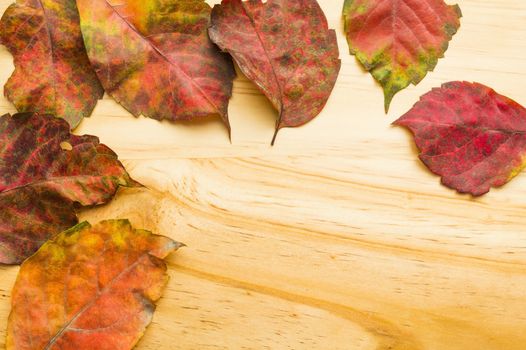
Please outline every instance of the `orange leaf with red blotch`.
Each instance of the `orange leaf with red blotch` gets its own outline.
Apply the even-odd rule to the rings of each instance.
[[[447,49],[449,42],[460,26],[461,11],[457,5],[451,6],[445,4],[443,0],[345,0],[343,15],[346,35],[350,51],[383,87],[385,98],[385,111],[387,112],[392,99],[396,93],[405,88],[410,84],[418,84],[426,75],[428,71],[432,71]]]
[[[67,120],[72,128],[76,127],[84,117],[89,116],[103,94],[103,90],[91,65],[86,54],[80,30],[77,8],[74,0],[19,0],[6,10],[0,22],[0,43],[6,46],[14,57],[15,71],[6,84],[4,93],[20,112],[36,112],[56,115]]]
[[[264,3],[260,0],[245,1],[237,0],[224,0],[213,8],[209,32],[211,39],[223,50],[231,54],[243,72],[250,80],[254,81],[279,112],[279,117],[276,124],[276,134],[282,127],[294,127],[302,125],[316,117],[323,109],[335,84],[341,66],[335,31],[329,29],[326,17],[316,0],[269,0]]]
[[[151,321],[155,306],[168,279],[166,264],[162,259],[182,245],[169,238],[152,234],[144,230],[133,229],[128,220],[108,220],[93,226],[85,222],[63,232],[45,244],[32,256],[23,263],[12,293],[12,308],[8,323],[6,349],[11,350],[33,350],[37,349],[54,350],[129,350],[136,344]]]
[[[155,119],[182,120],[189,120],[214,115],[220,117],[229,128],[228,113],[228,101],[231,96],[233,80],[235,73],[231,59],[220,51],[210,40],[207,34],[211,7],[203,0],[77,0],[81,21],[81,28],[88,55],[106,92],[135,116],[142,115]]]
[[[116,192],[119,186],[139,186],[130,177],[112,150],[99,142],[98,138],[89,135],[77,136],[70,133],[68,123],[62,119],[31,113],[20,113],[13,116],[7,115],[0,117],[0,263],[16,265],[32,254],[48,239],[78,222],[75,210],[77,206],[92,206],[108,202]]]
[[[491,187],[502,186],[518,174],[526,165],[526,109],[514,101],[497,93],[489,87],[477,83],[451,82],[443,85],[422,96],[412,109],[396,121],[394,124],[407,127],[413,132],[417,146],[420,150],[420,158],[431,171],[441,176],[443,184],[462,193],[469,193],[475,196],[487,193]]]

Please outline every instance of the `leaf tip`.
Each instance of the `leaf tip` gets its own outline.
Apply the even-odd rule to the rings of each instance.
[[[181,242],[175,241],[174,242],[174,251],[175,251],[181,248],[186,247],[187,247],[187,245]]]
[[[391,125],[396,126],[402,126],[401,122],[401,118],[399,118],[397,119],[391,123]]]
[[[145,188],[146,186],[139,182],[131,178],[130,178],[128,182],[128,183],[127,187],[132,188]]]
[[[274,146],[277,136],[278,132],[279,132],[280,128],[281,127],[277,126],[271,142],[271,146]]]
[[[387,96],[386,94],[384,101],[384,110],[385,114],[388,114],[391,102],[392,102],[393,96],[394,95]]]
[[[384,95],[384,108],[385,114],[388,114],[390,107],[391,104],[394,97],[401,89],[401,88],[395,85],[385,85],[384,87],[383,85]]]
[[[224,119],[227,129],[228,137],[230,143],[232,144],[232,131],[231,126],[229,121],[228,116]]]
[[[452,6],[454,11],[458,17],[458,18],[462,18],[463,16],[462,10],[461,9],[459,5],[457,4],[453,5]]]

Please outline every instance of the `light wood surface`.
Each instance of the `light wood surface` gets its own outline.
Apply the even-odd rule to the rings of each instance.
[[[409,132],[389,125],[431,88],[451,80],[480,81],[526,106],[526,2],[522,0],[458,0],[464,15],[459,33],[453,38],[446,56],[419,86],[411,86],[395,97],[389,114],[384,116],[382,90],[348,53],[340,18],[343,0],[319,0],[333,28],[337,29],[342,67],[334,92],[321,116],[302,128],[281,130],[274,147],[270,147],[276,115],[269,103],[245,77],[238,76],[230,105],[232,144],[222,124],[215,120],[192,124],[174,124],[133,117],[108,97],[99,102],[92,117],[85,120],[75,132],[94,134],[117,152],[134,178],[146,185],[148,189],[122,190],[110,205],[81,212],[81,219],[93,222],[113,218],[129,218],[133,224],[176,239],[189,245],[169,258],[170,281],[152,323],[136,349],[345,349],[522,350],[526,348],[526,174],[521,174],[509,184],[478,199],[460,195],[440,185],[439,180],[420,163]],[[17,267],[0,267],[0,348],[4,348],[5,326]],[[13,70],[11,54],[0,48],[0,82],[2,86]],[[0,113],[15,112],[11,103],[1,98]],[[12,1],[0,0],[0,13]]]

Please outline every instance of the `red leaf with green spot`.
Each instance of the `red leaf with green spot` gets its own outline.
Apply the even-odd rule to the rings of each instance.
[[[119,186],[139,186],[128,174],[114,152],[99,142],[98,138],[89,135],[79,136],[70,134],[69,125],[62,119],[31,113],[21,113],[13,116],[7,115],[0,117],[0,263],[9,264],[19,263],[36,251],[47,239],[77,223],[75,207],[96,205],[108,202],[116,192]]]
[[[8,324],[6,350],[32,350],[36,349],[55,350],[129,350],[136,344],[151,321],[155,306],[168,279],[166,264],[162,259],[182,245],[166,237],[154,235],[147,231],[134,229],[127,220],[112,220],[102,222],[92,227],[89,223],[84,222],[62,233],[42,246],[36,253],[23,263],[12,293],[12,308]]]
[[[103,90],[91,66],[86,54],[80,30],[78,11],[74,0],[19,0],[6,10],[0,22],[0,43],[6,46],[14,57],[15,71],[6,84],[4,93],[20,112],[35,112],[52,114],[66,119],[74,129],[83,118],[90,115],[96,104],[103,94]]]
[[[279,112],[279,118],[276,125],[276,133],[280,128],[300,126],[317,116],[325,105],[335,83],[340,67],[339,53],[334,30],[329,30],[325,15],[315,0],[268,0],[265,4],[258,0],[245,1],[237,0],[223,0],[221,4],[214,7],[209,32],[211,39],[223,50],[231,54],[245,75],[257,84]]]
[[[395,122],[396,125],[405,126],[413,132],[417,146],[420,150],[420,158],[431,171],[441,176],[443,184],[462,193],[469,193],[475,196],[487,193],[491,188],[504,185],[520,172],[526,165],[526,109],[514,101],[497,93],[490,88],[477,83],[451,82],[443,85],[422,96],[412,109]]]
[[[218,50],[208,37],[207,32],[211,8],[202,0],[78,0],[82,32],[88,55],[106,91],[118,102],[135,116],[142,115],[155,119],[182,120],[192,120],[196,118],[214,115],[220,116],[228,127],[228,101],[232,93],[232,85],[235,72],[230,58]]]
[[[445,4],[443,0],[345,0],[343,14],[346,35],[350,51],[383,87],[385,98],[385,109],[386,113],[395,94],[410,84],[418,84],[426,75],[428,71],[432,71],[436,65],[439,58],[443,57],[449,42],[460,26],[461,11],[457,5],[451,6]]]

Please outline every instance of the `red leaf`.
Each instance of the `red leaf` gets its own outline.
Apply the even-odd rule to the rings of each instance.
[[[255,82],[280,113],[276,128],[276,133],[280,128],[299,126],[311,120],[321,112],[333,88],[340,68],[339,54],[334,30],[329,30],[325,15],[315,0],[268,0],[265,4],[258,0],[247,1],[235,0],[223,0],[221,4],[214,7],[209,32],[211,38],[222,50],[231,54],[245,75],[251,80]]]
[[[210,7],[202,0],[168,0],[164,1],[144,0],[78,0],[77,4],[80,12],[82,32],[89,57],[106,91],[135,116],[142,114],[153,119],[188,120],[218,114],[228,126],[228,102],[232,92],[232,82],[235,74],[231,60],[217,49],[208,38],[207,29],[209,23]]]
[[[9,264],[19,263],[38,249],[47,239],[77,223],[74,205],[91,206],[108,202],[116,192],[119,186],[139,186],[129,176],[113,151],[99,142],[98,138],[89,135],[77,136],[70,134],[68,125],[64,120],[45,115],[25,113],[12,116],[6,115],[0,118],[0,263]]]
[[[520,172],[526,165],[526,109],[514,101],[481,84],[462,82],[449,82],[421,97],[420,101],[408,112],[395,122],[395,124],[407,127],[414,133],[416,143],[421,152],[420,159],[435,173],[442,177],[442,183],[462,193],[470,193],[476,196],[487,193],[490,188],[504,185]]]
[[[77,8],[74,0],[18,0],[16,4],[12,4],[5,12],[0,22],[0,43],[6,46],[14,56],[15,70],[5,86],[4,94],[22,113],[27,111],[52,114],[66,119],[74,129],[83,118],[90,115],[97,102],[103,96],[103,91],[86,55],[80,29]]]
[[[12,308],[9,318],[6,346],[7,350],[59,349],[64,350],[129,350],[136,344],[151,321],[155,306],[168,279],[164,258],[181,245],[166,237],[154,235],[147,231],[133,229],[127,220],[112,220],[102,222],[92,227],[86,221],[64,232],[42,246],[36,253],[23,263],[12,293]]]
[[[443,57],[449,42],[460,26],[461,11],[457,5],[451,6],[446,5],[443,0],[345,0],[343,14],[346,33],[350,51],[383,87],[385,98],[385,111],[387,112],[392,99],[396,93],[405,88],[412,83],[416,85],[424,78],[428,71],[432,71],[436,65],[439,58]]]

